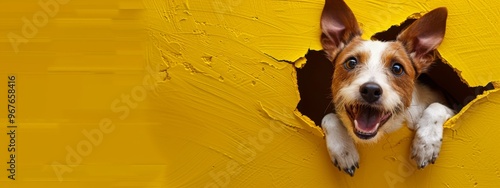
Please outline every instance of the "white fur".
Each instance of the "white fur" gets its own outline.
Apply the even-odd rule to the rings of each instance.
[[[353,140],[351,136],[349,136],[345,127],[335,114],[331,113],[325,116],[322,120],[322,128],[325,134],[326,143],[329,154],[332,162],[340,168],[338,169],[349,169],[357,165],[359,159],[359,155],[356,148]]]
[[[454,115],[453,111],[447,107],[439,103],[431,103],[423,112],[421,117],[415,125],[416,133],[413,141],[412,150],[412,157],[416,162],[418,167],[422,168],[426,166],[430,163],[434,163],[439,154],[441,146],[442,141],[443,129],[443,125],[447,119]]]
[[[444,103],[445,102],[437,93],[426,86],[421,84],[417,83],[413,92],[412,103],[405,113],[406,118],[408,127],[413,130],[415,130],[415,125],[419,120],[421,118],[422,114],[426,108],[433,103],[438,102]]]

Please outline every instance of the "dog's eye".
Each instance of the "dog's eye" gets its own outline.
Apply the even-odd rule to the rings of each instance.
[[[352,57],[348,59],[346,60],[348,61],[344,62],[344,68],[348,69],[346,70],[351,70],[355,68],[358,63],[356,58]]]
[[[393,73],[393,74],[398,75],[402,75],[404,72],[403,66],[400,64],[398,63],[394,63],[396,64],[393,64],[391,69]]]

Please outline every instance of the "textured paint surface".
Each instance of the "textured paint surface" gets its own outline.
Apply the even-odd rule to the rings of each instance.
[[[18,178],[14,182],[6,178],[8,172],[0,173],[0,181],[10,187],[345,187],[349,186],[364,187],[496,187],[500,185],[500,153],[496,139],[500,133],[496,125],[500,108],[500,91],[494,90],[482,95],[447,124],[442,151],[437,163],[419,171],[408,157],[412,133],[405,128],[385,138],[377,145],[359,145],[361,157],[360,168],[352,178],[334,168],[327,154],[322,133],[312,122],[294,110],[299,100],[296,83],[294,66],[301,67],[305,62],[304,56],[308,49],[319,50],[319,21],[323,0],[294,1],[268,0],[232,0],[194,1],[184,0],[104,1],[73,0],[59,7],[58,13],[15,53],[7,37],[1,39],[0,82],[6,83],[9,73],[18,76],[18,117],[19,125]],[[357,1],[347,0],[362,26],[365,38],[402,22],[409,16],[445,5],[450,11],[446,38],[439,50],[442,56],[460,72],[463,79],[472,86],[483,85],[491,81],[500,81],[500,64],[496,58],[500,44],[499,31],[500,3],[496,1],[439,0]],[[41,9],[36,0],[24,0],[13,3],[2,3],[0,36],[7,36],[9,32],[22,33],[23,16],[30,18]],[[99,127],[111,123],[113,129],[104,133]],[[7,161],[7,152],[0,152],[0,161]],[[103,134],[99,143],[99,134],[88,135],[99,129]],[[7,145],[7,136],[0,138],[1,145]],[[0,106],[6,106],[6,100],[0,99]],[[85,143],[91,143],[91,149],[84,149]],[[7,112],[0,112],[3,122]]]

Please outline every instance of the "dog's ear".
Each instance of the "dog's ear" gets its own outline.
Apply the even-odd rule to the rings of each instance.
[[[408,28],[398,35],[397,40],[403,43],[406,49],[409,53],[414,62],[414,65],[419,73],[425,72],[434,61],[435,59],[435,50],[441,43],[443,39],[445,34],[447,14],[447,10],[444,6],[433,10],[423,16],[410,25]]]
[[[322,30],[321,41],[323,48],[328,54],[331,59],[340,49],[350,41],[353,37],[361,35],[361,31],[354,15],[350,8],[346,4],[343,0],[325,0],[325,4],[322,12],[321,21],[321,28]]]

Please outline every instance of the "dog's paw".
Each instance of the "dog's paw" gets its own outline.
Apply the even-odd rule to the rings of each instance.
[[[413,141],[412,152],[411,154],[413,159],[415,160],[418,168],[421,169],[425,167],[429,164],[434,164],[439,154],[442,142],[442,137],[438,136],[435,134],[426,134],[426,131],[417,130],[415,137]]]
[[[330,157],[334,165],[340,170],[342,170],[351,176],[353,176],[357,168],[359,168],[359,155],[356,149],[352,143],[352,146],[348,146],[343,148],[337,147],[328,147],[328,152],[329,150]]]
[[[333,163],[338,169],[343,171],[352,176],[354,175],[356,169],[359,168],[358,162],[359,160],[359,155],[354,143],[354,141],[348,134],[346,128],[342,124],[335,114],[331,113],[325,116],[322,121],[322,128],[325,134],[326,144],[328,152]]]
[[[434,164],[439,154],[442,142],[443,132],[443,126],[444,122],[454,114],[452,110],[445,106],[441,104],[437,103],[433,103],[427,107],[422,116],[418,122],[416,126],[416,130],[415,137],[413,141],[412,152],[412,158],[417,162],[417,167],[421,169],[425,167],[430,163]]]

